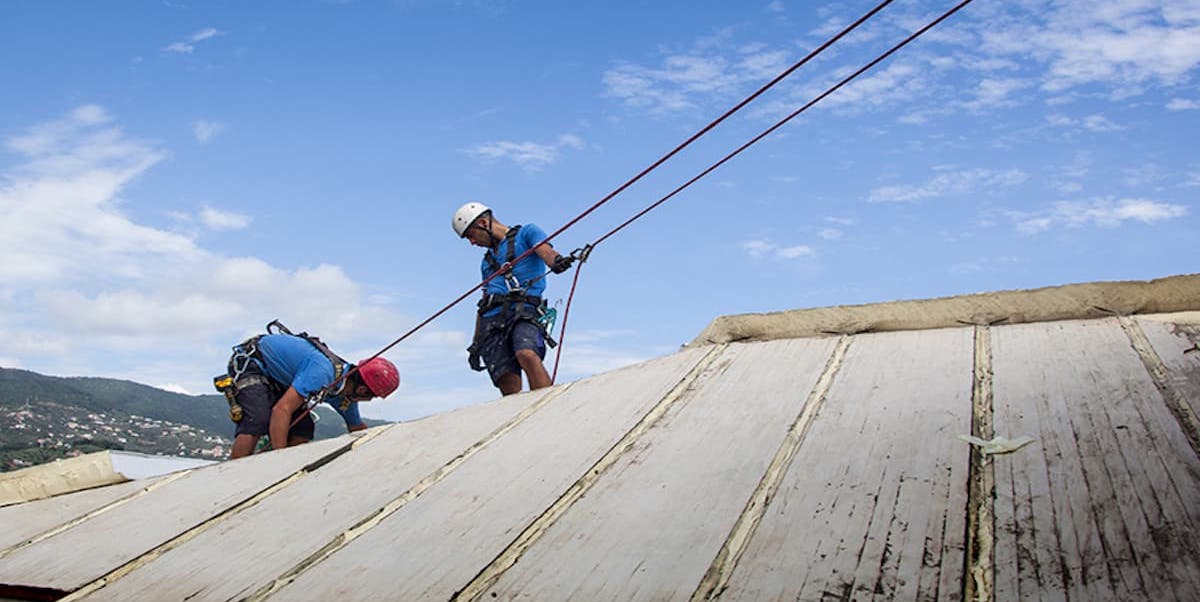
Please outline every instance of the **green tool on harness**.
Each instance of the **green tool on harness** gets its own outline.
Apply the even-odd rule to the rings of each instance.
[[[538,324],[542,327],[547,335],[553,332],[557,316],[556,308],[550,307],[543,310],[537,320]]]

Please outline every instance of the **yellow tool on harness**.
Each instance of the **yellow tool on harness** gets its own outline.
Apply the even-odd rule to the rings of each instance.
[[[240,422],[243,417],[243,409],[236,401],[236,391],[233,378],[227,374],[223,374],[214,377],[214,386],[216,390],[224,394],[229,405],[229,412],[231,420],[235,422]]]

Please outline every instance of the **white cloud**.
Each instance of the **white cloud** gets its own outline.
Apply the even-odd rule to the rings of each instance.
[[[221,122],[216,121],[198,120],[192,123],[193,134],[196,140],[201,143],[206,143],[214,137],[227,129],[227,125]]]
[[[839,229],[833,228],[822,229],[818,234],[821,238],[828,240],[833,240],[840,239],[843,235],[843,231]]]
[[[147,382],[175,382],[191,390],[205,390],[204,376],[223,361],[229,346],[272,317],[279,317],[332,340],[365,346],[354,338],[397,329],[408,321],[387,306],[367,303],[361,286],[334,264],[282,270],[256,258],[229,258],[199,247],[193,238],[141,224],[136,215],[148,204],[120,198],[132,183],[166,155],[158,145],[128,137],[102,108],[86,105],[55,121],[39,124],[5,141],[24,160],[0,173],[0,306],[0,337],[9,343],[3,352],[40,371],[117,376]],[[197,216],[210,227],[229,228],[248,225],[250,217],[209,208]],[[201,369],[191,363],[206,352]]]
[[[1078,90],[1090,85],[1114,99],[1129,98],[1156,87],[1173,87],[1188,82],[1200,62],[1200,19],[1195,0],[1119,0],[1097,3],[1092,0],[1027,0],[982,6],[977,4],[922,37],[922,45],[912,46],[821,102],[820,108],[835,108],[842,113],[857,113],[885,106],[905,106],[899,122],[915,126],[935,121],[932,117],[962,111],[976,113],[1036,102],[1049,103],[1077,98]],[[778,73],[799,56],[794,48],[772,47],[757,40],[733,42],[727,32],[710,43],[695,42],[693,50],[666,55],[655,62],[623,62],[604,72],[603,81],[608,93],[630,107],[656,114],[675,114],[732,102]],[[898,40],[926,22],[930,15],[922,2],[910,7],[895,7],[860,28],[799,74],[782,83],[772,96],[751,109],[762,118],[777,118],[793,110],[860,66],[866,59],[843,60],[843,48],[883,47],[882,40]],[[829,37],[848,23],[843,6],[816,10],[823,23],[810,32],[813,42]],[[1098,131],[1111,131],[1112,124],[1094,120],[1087,126]],[[1175,110],[1191,109],[1192,101],[1179,101]],[[738,55],[743,49],[754,53],[749,57]]]
[[[677,113],[692,110],[710,102],[725,102],[741,92],[749,85],[758,85],[775,76],[789,66],[794,54],[789,50],[770,50],[765,45],[756,43],[727,48],[719,40],[698,41],[690,53],[665,56],[658,67],[650,67],[629,63],[622,63],[606,71],[602,77],[608,95],[617,98],[630,107],[645,109],[654,114]]]
[[[1191,110],[1200,109],[1200,102],[1191,99],[1173,98],[1166,106],[1167,109],[1173,111]]]
[[[538,171],[554,163],[558,159],[563,148],[569,148],[577,150],[584,148],[585,144],[582,138],[571,134],[560,135],[555,144],[543,144],[532,142],[522,142],[502,141],[481,143],[460,151],[471,157],[482,161],[509,160],[528,171]]]
[[[1124,130],[1125,128],[1113,122],[1103,115],[1093,114],[1084,118],[1083,122],[1083,126],[1088,130],[1096,132],[1111,132]]]
[[[1033,234],[1045,231],[1057,226],[1078,228],[1090,225],[1105,228],[1116,227],[1127,221],[1136,221],[1149,224],[1181,217],[1187,213],[1188,207],[1181,205],[1170,204],[1147,199],[1118,199],[1105,198],[1086,201],[1062,201],[1056,203],[1048,210],[1036,215],[1014,213],[1010,215],[1015,219],[1018,231],[1028,234]]]
[[[991,110],[996,108],[1016,105],[1019,102],[1009,97],[1015,92],[1031,86],[1031,82],[1015,78],[1005,78],[1003,79],[984,79],[977,86],[975,93],[975,98],[964,103],[964,107],[971,111]]]
[[[816,255],[811,247],[801,245],[783,247],[768,239],[745,240],[741,244],[742,248],[753,258],[794,259]]]
[[[237,213],[221,211],[210,207],[206,207],[201,210],[200,217],[201,221],[208,227],[213,230],[221,231],[242,229],[248,226],[253,219],[249,216]]]
[[[188,54],[194,52],[195,44],[202,41],[216,36],[222,33],[214,28],[206,28],[200,30],[181,41],[174,42],[162,49],[166,52]]]
[[[959,171],[949,171],[936,175],[932,180],[920,185],[893,185],[877,187],[871,191],[868,197],[868,202],[913,202],[933,198],[965,195],[980,190],[992,189],[998,187],[1009,187],[1019,185],[1027,181],[1029,176],[1023,170],[1013,169],[1002,171],[976,168]]]

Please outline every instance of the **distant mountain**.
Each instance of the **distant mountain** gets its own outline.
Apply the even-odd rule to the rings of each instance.
[[[59,457],[104,449],[122,449],[147,453],[204,457],[219,459],[227,457],[233,430],[225,398],[219,394],[189,396],[128,381],[90,377],[51,377],[20,369],[0,368],[0,471],[49,461]],[[316,439],[328,438],[346,433],[344,421],[326,405],[315,410],[318,416]],[[365,420],[369,426],[384,425],[385,421]]]

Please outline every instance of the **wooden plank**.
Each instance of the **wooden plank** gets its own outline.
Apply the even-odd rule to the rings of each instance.
[[[0,508],[0,552],[28,540],[32,537],[113,503],[127,496],[133,495],[158,482],[161,478],[152,478],[106,486]]]
[[[996,599],[1193,600],[1200,589],[1200,547],[1196,525],[1200,524],[1200,463],[1116,318],[994,328],[995,426],[998,436],[1032,436],[1038,442],[1012,454],[996,457],[997,495],[996,557],[1016,558],[1016,564],[997,563]]]
[[[1194,450],[1200,448],[1200,380],[1200,312],[1191,312],[1190,315],[1171,314],[1137,317],[1136,322],[1153,347],[1155,359],[1167,370],[1162,386],[1168,389],[1167,394],[1176,398],[1167,400],[1183,406],[1175,410],[1177,420],[1181,421],[1181,426],[1189,436]]]
[[[159,599],[242,599],[263,587],[417,484],[551,391],[542,391],[510,396],[491,402],[392,426],[389,430],[338,459],[336,470],[318,470],[302,482],[281,491],[166,553],[152,562],[86,596],[85,600],[131,600],[150,590]]]
[[[318,600],[345,599],[446,600],[470,581],[578,480],[586,476],[609,450],[683,380],[711,350],[695,349],[577,382],[574,387],[399,512],[279,592],[279,600]],[[379,554],[386,549],[396,553]]]
[[[835,346],[837,339],[807,339],[731,345],[714,365],[717,372],[688,391],[679,403],[599,480],[591,490],[541,536],[512,567],[479,595],[479,599],[526,597],[532,599],[637,600],[686,599],[698,587],[801,410]]]
[[[124,482],[130,479],[114,470],[110,451],[105,450],[70,458],[65,458],[7,473],[0,473],[0,506],[4,506],[47,498],[72,492]]]
[[[844,364],[770,507],[720,599],[775,600],[957,599],[961,595],[969,450],[956,435],[970,433],[973,332],[970,328],[855,335]]]
[[[13,552],[0,562],[0,583],[72,591],[201,523],[206,521],[293,473],[349,444],[350,438],[345,436],[200,468],[121,506],[49,538]]]

